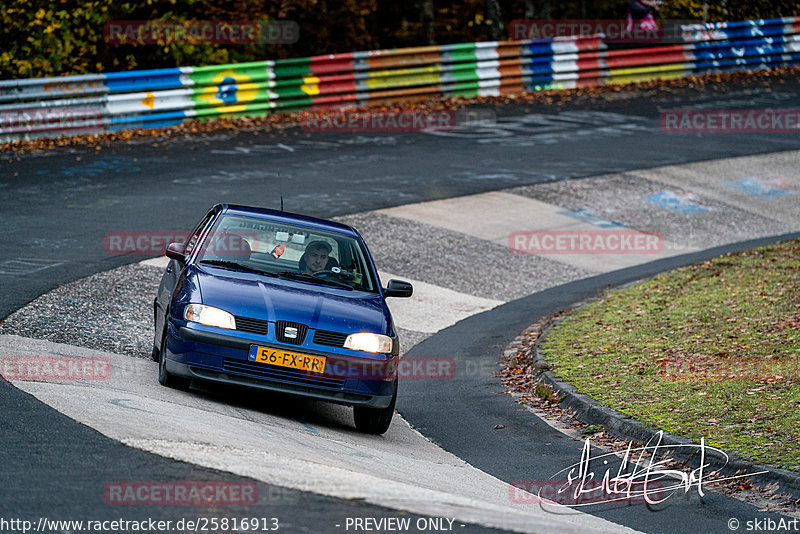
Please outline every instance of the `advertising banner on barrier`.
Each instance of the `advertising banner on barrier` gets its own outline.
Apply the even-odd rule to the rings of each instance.
[[[356,52],[248,63],[162,69],[23,80],[0,80],[0,143],[42,137],[172,126],[189,121],[219,118],[260,117],[276,111],[319,110],[424,99],[437,96],[469,98],[506,95],[522,92],[679,78],[694,74],[800,65],[800,16],[788,18],[706,24],[675,24],[684,21],[662,20],[656,31],[628,28],[625,20],[514,20],[509,29],[516,41],[464,43],[402,49]],[[292,43],[300,36],[293,21],[137,21],[114,20],[105,25],[105,37],[110,44],[196,43]],[[369,131],[417,131],[430,129],[430,112],[424,117],[399,113],[374,115],[365,123],[362,115],[339,111],[339,120],[320,119],[303,125],[310,130]],[[662,114],[662,129],[671,132],[723,132],[715,117],[698,112],[689,117]],[[766,131],[795,133],[795,118],[790,114],[754,117],[754,128],[745,115],[741,123],[729,122],[736,131],[751,133]],[[451,121],[442,127],[439,115],[437,129],[462,126]]]

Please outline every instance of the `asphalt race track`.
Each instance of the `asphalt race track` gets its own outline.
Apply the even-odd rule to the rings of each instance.
[[[346,532],[346,518],[455,518],[453,530],[575,531],[728,532],[727,519],[781,518],[721,494],[690,495],[653,510],[643,505],[587,507],[572,515],[514,502],[508,492],[509,481],[546,479],[580,459],[581,443],[569,439],[514,404],[492,377],[502,347],[538,316],[588,297],[603,287],[648,276],[659,269],[704,257],[707,248],[800,231],[798,134],[665,135],[658,128],[658,108],[798,108],[800,93],[792,83],[765,87],[733,86],[728,94],[703,97],[673,93],[657,102],[629,94],[591,109],[583,102],[556,109],[517,106],[502,112],[494,126],[435,133],[307,134],[298,130],[274,136],[239,133],[194,139],[148,140],[92,150],[77,148],[3,158],[0,167],[1,317],[11,316],[0,327],[0,356],[101,354],[113,363],[113,378],[94,385],[0,381],[0,464],[5,472],[0,489],[0,518],[113,519],[220,517],[279,517],[282,532]],[[237,392],[197,389],[187,394],[158,387],[146,337],[148,311],[130,320],[116,337],[130,339],[130,352],[92,342],[92,333],[74,334],[83,321],[108,334],[115,324],[90,308],[105,298],[95,276],[60,289],[75,280],[145,259],[140,256],[112,255],[103,246],[110,232],[186,231],[213,202],[229,202],[278,207],[282,191],[287,210],[343,220],[361,230],[383,275],[415,282],[415,299],[390,303],[403,335],[407,357],[452,357],[460,371],[452,380],[404,382],[393,427],[383,438],[368,438],[353,431],[347,409],[308,402],[286,407],[279,399],[243,396]],[[508,235],[519,230],[591,230],[599,228],[653,229],[663,235],[663,248],[654,254],[512,254]],[[114,506],[104,498],[104,487],[115,481],[210,481],[258,485],[259,502],[234,506]],[[158,279],[158,260],[139,266],[144,286],[130,291],[131,303],[150,302],[146,284]]]
[[[798,138],[784,134],[698,136],[665,134],[659,130],[658,108],[716,107],[739,108],[793,107],[800,95],[796,81],[765,88],[733,86],[728,94],[672,96],[658,102],[622,93],[599,109],[590,102],[575,105],[575,109],[527,106],[529,117],[499,115],[497,128],[440,135],[412,134],[312,135],[299,130],[284,138],[246,134],[235,136],[224,134],[208,139],[119,144],[97,151],[77,149],[55,151],[44,156],[4,157],[0,162],[0,202],[3,220],[0,236],[4,251],[0,271],[16,282],[3,284],[0,316],[4,316],[57,285],[131,261],[121,257],[109,257],[102,248],[102,237],[109,232],[183,229],[194,224],[204,210],[215,202],[250,203],[278,207],[281,188],[287,210],[327,217],[537,183],[736,156],[797,149]]]

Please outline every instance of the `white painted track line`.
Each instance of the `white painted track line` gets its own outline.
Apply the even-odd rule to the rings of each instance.
[[[156,382],[156,366],[153,362],[107,353],[115,370],[110,380],[75,383],[14,382],[18,386],[53,407],[117,440],[158,454],[255,478],[271,484],[340,497],[362,498],[371,503],[423,514],[455,517],[459,520],[524,532],[625,532],[624,528],[578,512],[568,516],[546,513],[536,505],[518,506],[509,501],[508,485],[474,468],[428,441],[397,416],[387,435],[380,437],[363,436],[352,429],[350,409],[317,402],[308,410],[250,408],[198,392],[186,393],[163,388]],[[567,263],[592,272],[605,272],[655,259],[656,255],[630,254],[541,255],[548,262],[513,263],[507,235],[516,230],[593,230],[598,226],[564,215],[564,211],[585,209],[622,220],[628,228],[661,231],[674,237],[661,256],[800,228],[798,151],[780,154],[709,162],[527,187],[524,191],[490,193],[397,207],[371,213],[413,223],[386,229],[368,242],[373,253],[392,250],[381,264],[384,284],[390,277],[408,280],[415,284],[415,298],[388,301],[399,327],[421,336],[436,332],[466,317],[493,308],[509,298],[447,289],[423,274],[409,279],[402,266],[419,258],[451,277],[463,277],[481,261],[474,253],[489,244],[500,259],[485,276],[502,283],[491,287],[515,287],[520,278],[541,278],[545,288],[561,283]],[[0,336],[3,355],[99,354],[87,349],[12,336]],[[678,213],[642,200],[644,196],[670,189],[692,192],[709,210],[697,215]],[[398,252],[393,246],[402,232],[443,230],[464,238],[450,247],[447,258],[439,260],[437,243],[405,235],[411,249]],[[769,198],[723,184],[755,177],[788,192]],[[321,424],[293,420],[292,413],[307,413],[319,418]],[[157,258],[142,263],[163,268],[167,258]],[[527,271],[503,270],[504,265],[524,265]]]
[[[505,192],[490,192],[480,194],[378,210],[378,213],[411,220],[465,234],[504,246],[509,247],[509,237],[513,232],[557,230],[587,231],[598,230],[593,225],[562,214],[565,208],[537,200]],[[672,255],[687,252],[683,250],[676,252],[671,244],[666,243],[662,252],[650,254],[545,254],[548,259],[595,272],[607,272]]]
[[[634,532],[596,517],[564,508],[564,516],[547,512],[538,505],[512,504],[507,484],[475,468],[438,447],[409,427],[397,414],[388,434],[378,437],[360,434],[349,426],[350,409],[322,404],[320,410],[329,412],[327,424],[313,425],[262,410],[250,409],[216,401],[196,392],[188,393],[162,387],[156,382],[157,366],[155,362],[49,342],[12,336],[0,336],[0,354],[8,356],[102,356],[111,359],[112,377],[105,380],[48,382],[14,381],[14,385],[70,417],[128,445],[171,458],[248,477],[274,485],[349,499],[362,499],[369,503],[426,515],[449,517],[460,521],[523,532],[588,532],[607,533]],[[291,402],[282,396],[280,402]]]
[[[404,299],[397,298],[387,299],[387,303],[397,326],[409,330],[426,333],[435,333],[461,320],[503,304],[501,300],[488,299],[470,295],[398,275],[381,272],[379,276],[384,284],[393,278],[411,282],[414,288],[413,299]]]

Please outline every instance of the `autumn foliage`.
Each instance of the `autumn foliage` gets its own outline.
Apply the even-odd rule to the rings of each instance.
[[[294,1],[238,0],[223,2],[216,0],[137,0],[123,1],[101,0],[4,0],[0,13],[0,79],[8,79],[194,65],[203,65],[304,56],[362,50],[500,39],[505,38],[507,25],[512,19],[619,18],[626,16],[625,0],[483,0],[392,2],[373,0],[298,0]],[[105,23],[117,20],[144,21],[189,21],[193,20],[252,21],[290,20],[299,23],[299,40],[293,44],[192,44],[169,42],[157,44],[109,44],[104,39]],[[794,0],[730,0],[726,2],[695,0],[666,0],[661,12],[664,18],[699,19],[714,21],[799,15],[800,8]]]

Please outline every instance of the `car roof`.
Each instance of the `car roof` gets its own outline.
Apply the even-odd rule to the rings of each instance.
[[[227,214],[245,216],[278,222],[295,224],[319,230],[325,230],[349,235],[355,237],[359,237],[359,234],[350,226],[336,222],[300,214],[249,206],[228,204],[221,204],[221,211]]]

